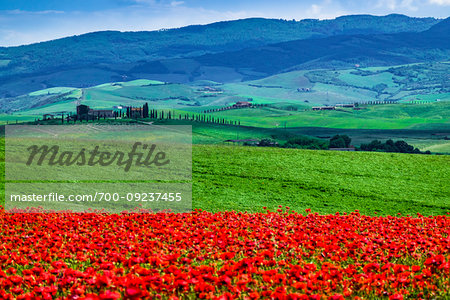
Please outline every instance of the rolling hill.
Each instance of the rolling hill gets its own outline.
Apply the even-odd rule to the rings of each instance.
[[[438,62],[383,67],[359,68],[336,70],[306,70],[281,73],[258,80],[223,84],[217,82],[200,80],[188,84],[170,83],[142,79],[132,81],[107,83],[88,88],[64,87],[55,87],[32,92],[18,97],[5,98],[0,103],[0,111],[4,113],[25,114],[39,117],[44,113],[54,113],[64,111],[74,111],[76,102],[81,102],[92,107],[108,109],[116,105],[131,106],[139,106],[146,102],[155,108],[172,108],[194,110],[202,110],[225,106],[250,99],[256,104],[278,104],[301,106],[309,109],[312,105],[377,101],[390,101],[407,102],[414,101],[431,102],[450,99],[450,63]]]
[[[444,36],[450,36],[450,17],[425,31],[417,33],[407,33],[364,35],[348,35],[336,36],[320,39],[313,39],[292,41],[230,52],[205,55],[194,59],[205,66],[226,67],[245,70],[260,74],[268,75],[290,70],[301,69],[314,69],[321,68],[325,69],[349,67],[354,65],[369,66],[377,66],[396,65],[430,61],[448,60],[450,56],[450,40]]]
[[[98,32],[30,45],[17,47],[0,48],[0,98],[12,97],[38,90],[58,86],[86,87],[113,81],[120,81],[143,78],[174,82],[187,82],[196,79],[210,79],[218,81],[234,81],[264,75],[254,71],[242,69],[247,67],[237,60],[235,66],[230,61],[253,51],[270,54],[274,53],[266,50],[256,50],[271,44],[296,40],[317,39],[316,45],[348,42],[347,35],[358,35],[357,39],[363,40],[359,35],[388,34],[403,32],[419,32],[429,29],[440,21],[433,18],[412,18],[401,15],[391,15],[380,17],[365,15],[339,17],[332,20],[310,20],[294,21],[263,19],[249,19],[217,23],[201,26],[189,26],[184,28],[146,32]],[[274,72],[287,65],[280,57],[276,57]],[[239,50],[253,48],[240,53],[218,54],[223,52]],[[216,60],[224,58],[226,63],[216,64]],[[269,72],[266,64],[261,67],[263,72]],[[334,40],[321,39],[335,36]],[[289,43],[278,47],[289,47]],[[291,53],[286,58],[290,60]],[[262,58],[257,55],[258,61]]]

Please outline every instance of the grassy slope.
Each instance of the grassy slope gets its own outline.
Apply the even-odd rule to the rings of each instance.
[[[321,213],[347,212],[358,209],[365,214],[379,213],[392,215],[396,213],[411,214],[418,212],[425,214],[443,214],[450,211],[450,186],[448,180],[450,173],[448,156],[434,156],[379,153],[314,151],[287,149],[194,145],[193,150],[193,207],[213,211],[233,210],[244,211],[260,211],[264,205],[273,209],[278,205],[286,205],[296,210],[310,208]],[[4,149],[0,151],[1,161],[1,172],[4,173]]]
[[[36,116],[28,115],[14,115],[4,114],[0,114],[0,125],[3,125],[8,123],[11,124],[18,122],[27,122],[34,121],[36,118]]]
[[[107,83],[85,89],[85,96],[83,100],[87,104],[97,108],[109,108],[117,104],[130,105],[141,105],[146,101],[151,102],[152,106],[170,108],[196,105],[209,106],[223,106],[231,104],[237,101],[252,98],[255,103],[271,103],[288,102],[296,104],[308,102],[319,104],[328,104],[382,100],[386,99],[404,101],[417,100],[434,102],[438,99],[444,100],[449,99],[448,87],[445,83],[450,69],[448,63],[439,63],[427,64],[423,63],[389,67],[348,69],[338,70],[309,70],[286,72],[258,80],[218,85],[225,93],[212,95],[197,90],[201,88],[197,83],[188,84],[171,84],[165,85],[161,82],[146,80],[137,80],[126,82]],[[28,107],[22,114],[42,114],[42,109],[32,106],[37,102],[60,95],[60,99],[53,99],[50,105],[46,106],[45,112],[69,110],[64,100],[68,99],[81,98],[81,89],[75,89],[68,95],[71,88],[62,87],[42,90],[10,100],[3,104],[5,109],[19,109],[23,110]],[[309,92],[297,91],[297,88],[309,88]],[[379,89],[374,87],[384,84],[384,87]],[[207,81],[202,85],[211,85]]]
[[[358,209],[367,215],[376,211],[383,214],[408,213],[443,214],[450,210],[450,186],[448,182],[450,171],[448,167],[450,160],[449,156],[429,156],[377,153],[358,153],[278,149],[205,146],[196,146],[193,153],[194,165],[194,207],[210,210],[258,210],[262,206],[273,207],[278,204],[290,206],[296,210],[311,208],[322,213],[346,212]]]
[[[193,144],[227,144],[224,140],[233,139],[259,139],[268,138],[273,139],[281,144],[285,143],[290,137],[309,136],[327,140],[337,134],[345,134],[352,138],[352,145],[357,146],[363,143],[368,143],[376,139],[383,141],[388,139],[399,140],[403,140],[423,151],[429,150],[434,153],[450,154],[450,141],[445,138],[449,136],[449,126],[443,126],[439,124],[428,129],[352,129],[317,127],[290,127],[284,128],[284,123],[279,123],[278,128],[255,127],[249,126],[233,126],[199,122],[184,120],[155,120],[149,119],[144,121],[147,125],[150,122],[156,125],[192,125],[192,140]],[[94,124],[98,123],[119,124],[128,124],[130,120],[119,120],[105,120],[95,121]],[[60,125],[60,120],[47,121],[47,124]],[[9,119],[10,124],[15,123],[15,119]],[[176,115],[182,112],[175,110]],[[22,120],[18,121],[27,121],[26,119]]]
[[[450,102],[445,101],[427,104],[405,104],[369,106],[362,110],[357,111],[349,109],[342,109],[334,111],[315,111],[309,110],[289,111],[277,108],[268,107],[231,110],[221,112],[213,113],[214,116],[240,120],[242,125],[265,127],[277,127],[283,125],[285,121],[288,127],[319,127],[355,129],[419,129],[436,128],[436,124],[439,126],[448,128],[450,125]]]
[[[412,129],[408,130],[372,129],[354,129],[306,127],[291,127],[284,129],[281,122],[279,128],[271,128],[244,126],[227,126],[216,124],[208,124],[188,121],[168,120],[153,121],[154,124],[169,125],[192,125],[193,141],[194,144],[223,144],[226,139],[254,139],[271,138],[282,144],[289,138],[299,136],[311,136],[327,140],[337,134],[345,134],[351,137],[353,146],[359,146],[363,143],[369,143],[375,139],[384,141],[388,139],[399,140],[403,140],[413,145],[423,151],[429,150],[435,153],[450,154],[450,140],[446,140],[444,137],[450,135],[448,126],[445,128],[437,128],[425,130],[416,130]]]

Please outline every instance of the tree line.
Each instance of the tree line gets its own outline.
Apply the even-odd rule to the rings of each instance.
[[[285,143],[281,144],[277,143],[275,140],[267,138],[263,139],[256,143],[246,143],[243,145],[248,145],[264,147],[270,147],[293,148],[300,149],[323,150],[327,150],[335,148],[351,148],[351,138],[346,135],[336,135],[327,140],[304,136],[290,138]],[[421,154],[431,154],[430,150],[423,152],[413,146],[402,140],[394,141],[390,139],[383,143],[378,140],[374,140],[368,144],[361,144],[360,147],[354,147],[354,151],[364,151],[387,152]]]
[[[125,110],[120,109],[112,112],[112,116],[108,117],[104,114],[87,114],[84,116],[73,115],[68,113],[61,113],[61,123],[70,123],[71,120],[75,123],[78,121],[83,122],[84,119],[87,122],[92,121],[92,122],[114,118],[115,120],[119,118],[122,119],[141,119],[164,120],[184,120],[188,121],[215,124],[239,126],[241,125],[240,120],[231,120],[200,113],[181,113],[176,114],[175,111],[164,109],[149,109],[148,103],[146,103],[140,107],[129,106],[125,108]],[[40,120],[36,118],[35,122],[39,122]]]

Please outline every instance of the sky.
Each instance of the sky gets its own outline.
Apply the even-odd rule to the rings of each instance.
[[[206,24],[219,21],[257,17],[297,20],[308,18],[321,19],[331,19],[342,15],[359,14],[385,15],[393,13],[398,13],[416,17],[428,17],[445,18],[450,15],[450,0],[276,0],[122,0],[0,0],[0,46],[14,46],[50,40],[63,37],[104,30],[134,31],[153,30],[165,28],[173,28],[196,24]]]

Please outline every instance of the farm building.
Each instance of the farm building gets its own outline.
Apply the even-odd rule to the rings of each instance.
[[[97,110],[93,109],[86,105],[81,104],[77,106],[77,116],[81,119],[85,119],[97,117],[110,118],[114,117],[114,111],[112,110]]]
[[[335,110],[335,107],[333,106],[325,106],[321,107],[314,107],[311,109],[317,111],[320,110]]]
[[[98,117],[114,118],[114,111],[112,110],[92,110],[92,114]]]
[[[355,104],[336,104],[335,107],[351,108],[354,108],[355,106]]]
[[[245,101],[238,101],[240,102],[236,102],[235,105],[234,103],[232,107],[235,108],[241,108],[250,107],[253,105],[249,102]]]
[[[205,88],[198,90],[201,92],[206,93],[219,94],[223,93],[223,90],[219,88],[209,87],[211,86],[208,86],[204,87]]]

